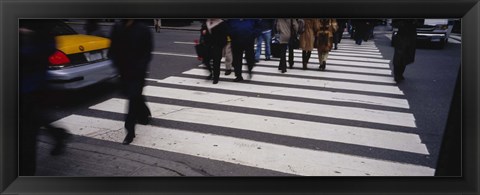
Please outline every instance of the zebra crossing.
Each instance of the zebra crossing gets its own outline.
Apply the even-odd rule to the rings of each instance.
[[[429,151],[420,138],[421,129],[417,128],[414,115],[410,111],[410,106],[403,93],[393,81],[389,66],[390,60],[384,58],[373,42],[365,42],[362,46],[356,45],[352,40],[344,39],[338,49],[331,52],[327,61],[327,68],[325,72],[318,71],[318,59],[314,50],[307,70],[301,70],[301,50],[295,50],[295,69],[289,69],[283,74],[278,71],[278,58],[268,61],[260,60],[255,68],[253,77],[245,82],[235,83],[233,74],[228,76],[221,74],[221,81],[216,85],[205,79],[207,72],[200,66],[164,79],[148,78],[144,91],[154,120],[169,121],[176,125],[163,126],[160,122],[149,125],[137,125],[135,139],[131,145],[172,152],[208,159],[296,175],[307,176],[432,176],[435,170],[425,160],[429,155]],[[76,113],[56,121],[54,125],[65,127],[73,134],[108,141],[121,142],[125,135],[122,117],[112,118]],[[126,112],[126,100],[122,98],[113,98],[87,108],[93,112],[113,113],[123,116]],[[195,127],[182,129],[184,123]]]

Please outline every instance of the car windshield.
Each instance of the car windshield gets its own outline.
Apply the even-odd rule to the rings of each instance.
[[[50,35],[54,36],[65,35],[69,35],[78,34],[78,33],[62,21],[60,20],[54,20],[34,19],[28,19],[26,20],[20,20],[20,27],[25,27],[35,31],[40,30],[48,32]]]

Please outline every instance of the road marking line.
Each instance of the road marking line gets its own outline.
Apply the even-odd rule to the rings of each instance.
[[[204,79],[197,79],[173,76],[162,80],[152,79],[148,79],[146,80],[162,83],[189,86],[205,87],[207,88],[246,92],[278,95],[290,97],[297,97],[318,100],[358,103],[363,104],[409,109],[409,105],[408,101],[404,99],[365,95],[325,91],[304,89],[259,85],[242,83],[222,82],[221,85],[212,85],[211,82]],[[233,79],[233,75],[229,77]]]
[[[315,79],[296,78],[279,76],[274,76],[254,74],[252,81],[268,82],[269,83],[284,84],[297,85],[313,87],[318,87],[326,89],[333,89],[331,90],[339,89],[350,90],[379,93],[399,95],[404,95],[402,91],[396,86],[377,85],[371,84],[355,83],[354,81],[350,82],[338,81],[334,81]],[[206,76],[208,75],[207,70],[197,69],[192,69],[181,73],[187,75]],[[278,75],[282,75],[279,72]],[[252,70],[255,71],[255,69]]]
[[[165,55],[174,56],[189,57],[197,58],[198,57],[197,55],[183,54],[174,53],[164,52],[151,52],[152,54],[157,55]]]
[[[359,68],[355,67],[349,67],[336,65],[332,65],[328,64],[327,69],[325,72],[332,71],[351,72],[362,73],[375,74],[379,74],[387,76],[391,76],[391,70],[383,69],[368,68],[362,67]],[[280,62],[276,61],[266,61],[262,60],[255,64],[276,67],[278,68]],[[320,74],[324,72],[322,72],[318,72],[318,70],[319,64],[311,64],[312,60],[311,59],[308,65],[307,64],[308,71],[316,70],[315,72],[319,73]],[[298,65],[294,64],[294,67],[298,67],[301,65]],[[256,67],[253,70],[255,71]],[[289,74],[289,72],[286,73]],[[311,67],[313,66],[314,68]]]
[[[368,175],[377,176],[434,176],[434,169],[422,166],[379,160],[356,156],[312,150],[254,141],[245,139],[179,130],[160,127],[137,125],[136,130],[136,139],[130,144],[134,145],[167,151],[243,165],[299,175],[324,176],[364,176]],[[75,115],[71,115],[54,123],[64,126],[74,134],[81,134],[82,131],[95,131],[97,135],[93,138],[110,141],[119,142],[125,137],[125,131],[121,129],[104,129],[94,124],[110,123],[120,127],[124,122]]]
[[[416,127],[415,120],[413,114],[369,109],[338,106],[281,100],[280,100],[234,95],[232,95],[194,90],[188,90],[162,87],[146,86],[144,89],[144,94],[148,96],[183,100],[221,105],[234,106],[274,111],[307,115],[324,117],[374,123],[400,126],[405,127]]]
[[[357,81],[374,82],[389,84],[395,84],[395,82],[390,75],[386,76],[380,76],[366,75],[350,73],[326,72],[311,71],[307,71],[300,69],[289,69],[286,75],[293,76],[304,76],[322,78],[326,78],[341,79],[350,80],[353,82]],[[278,68],[273,66],[265,67],[261,66],[257,66],[253,69],[255,73],[270,73],[279,74]]]
[[[174,41],[175,44],[181,44],[194,45],[197,43],[193,42],[186,42]]]
[[[429,154],[425,145],[421,143],[421,140],[418,135],[414,134],[367,128],[362,128],[350,126],[336,125],[306,121],[289,119],[259,115],[214,110],[148,102],[148,106],[153,112],[153,118],[201,124],[232,128],[286,136],[310,139],[331,141],[335,142],[360,145],[422,154]],[[127,100],[122,99],[114,98],[90,107],[91,109],[126,114],[124,107],[128,104]]]

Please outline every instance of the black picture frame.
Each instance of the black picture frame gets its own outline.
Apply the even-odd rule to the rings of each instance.
[[[0,85],[0,192],[7,194],[26,194],[30,193],[53,194],[74,194],[117,193],[134,194],[160,193],[167,194],[173,193],[234,194],[271,194],[275,193],[288,194],[314,193],[371,194],[375,193],[390,194],[479,194],[478,160],[479,156],[478,116],[479,68],[479,43],[480,5],[478,0],[394,0],[389,1],[381,0],[294,1],[268,0],[253,1],[213,0],[194,1],[190,0],[164,1],[145,0],[141,1],[130,0],[126,1],[52,0],[28,1],[0,1],[1,46]],[[462,177],[287,177],[145,177],[17,177],[17,158],[18,143],[17,139],[18,109],[18,68],[17,64],[18,38],[17,24],[19,18],[200,18],[198,17],[259,18],[292,17],[332,17],[355,18],[462,18],[462,61],[461,70],[462,92],[461,100],[462,126]]]

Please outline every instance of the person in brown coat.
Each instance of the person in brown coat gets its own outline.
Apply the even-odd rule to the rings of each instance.
[[[315,28],[319,30],[316,33],[316,43],[318,52],[319,64],[320,62],[319,70],[324,71],[326,67],[326,62],[328,55],[331,50],[333,46],[333,38],[334,34],[338,28],[338,27],[337,23],[335,19],[320,19],[319,22]]]
[[[296,19],[280,18],[276,20],[275,24],[276,32],[278,33],[280,45],[281,46],[280,57],[280,61],[279,65],[278,70],[281,70],[282,74],[286,72],[287,65],[286,56],[287,49],[289,45],[289,41],[292,34],[298,32],[298,23]],[[293,48],[291,53],[290,51],[289,54],[289,59],[292,63],[291,64],[293,65]],[[293,30],[294,32],[291,31]]]
[[[307,69],[307,65],[314,47],[314,42],[317,29],[313,28],[316,26],[319,27],[319,20],[317,19],[303,19],[305,23],[304,32],[301,34],[300,39],[300,47],[302,50],[302,59],[303,69]]]

